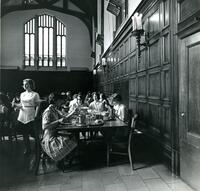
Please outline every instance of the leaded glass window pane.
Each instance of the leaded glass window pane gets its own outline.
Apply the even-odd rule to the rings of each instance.
[[[24,48],[24,65],[26,66],[53,67],[53,66],[60,67],[66,67],[66,28],[63,23],[58,20],[54,17],[49,15],[44,14],[35,17],[27,22],[24,26],[24,37],[25,41]],[[55,26],[54,22],[56,22]],[[53,47],[57,47],[56,49]]]

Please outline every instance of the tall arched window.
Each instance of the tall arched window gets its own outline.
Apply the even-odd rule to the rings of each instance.
[[[25,67],[29,66],[44,67],[66,67],[66,29],[65,25],[56,18],[56,17],[45,14],[41,15],[38,15],[33,18],[25,23],[24,26],[24,37],[25,41],[24,50],[24,65]]]

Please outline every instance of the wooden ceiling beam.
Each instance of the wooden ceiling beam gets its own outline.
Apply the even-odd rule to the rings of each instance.
[[[63,8],[54,6],[53,5],[35,4],[30,4],[28,5],[22,5],[4,6],[4,7],[1,12],[1,17],[2,17],[11,12],[18,11],[29,10],[38,9],[42,9],[44,8],[52,10],[63,13],[69,15],[71,15],[77,17],[81,20],[82,20],[85,25],[87,26],[90,36],[90,41],[92,44],[92,17],[84,13],[79,12],[72,10],[67,9],[67,10]]]
[[[89,32],[90,38],[90,43],[92,43],[92,17],[90,17],[86,14],[79,12],[71,10],[67,9],[69,10],[66,10],[62,8],[53,6],[50,6],[47,8],[55,11],[61,12],[65,14],[71,15],[77,17],[84,22],[84,23],[87,27]]]
[[[39,4],[35,4],[37,5],[16,5],[8,6],[4,6],[1,11],[1,17],[2,17],[11,12],[17,11],[28,10],[37,9],[46,8],[44,7],[43,7]]]

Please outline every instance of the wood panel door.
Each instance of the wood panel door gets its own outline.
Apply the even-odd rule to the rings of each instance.
[[[196,190],[200,190],[200,32],[199,32],[180,40],[179,47],[179,118],[180,140],[180,174],[182,179],[183,179]]]

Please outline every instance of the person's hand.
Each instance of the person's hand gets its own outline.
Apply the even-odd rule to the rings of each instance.
[[[13,100],[11,104],[12,107],[15,107],[15,101]]]
[[[69,113],[68,114],[66,117],[67,118],[74,114],[77,110],[78,112],[78,108],[75,108]]]
[[[58,123],[64,123],[64,118],[60,118],[58,121]]]

